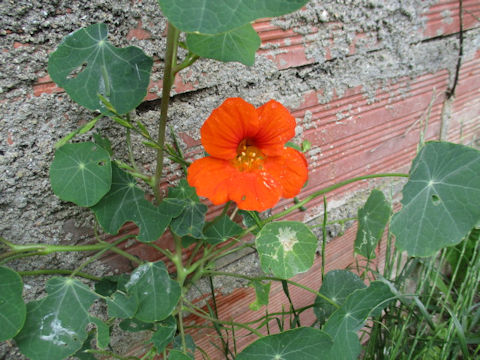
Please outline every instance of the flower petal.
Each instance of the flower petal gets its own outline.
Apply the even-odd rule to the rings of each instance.
[[[282,190],[281,196],[287,198],[291,198],[297,195],[300,191],[308,178],[308,166],[305,158],[303,154],[296,150],[291,148],[284,148],[282,155],[274,157],[268,157],[263,165],[265,169],[276,181],[280,183],[283,189]]]
[[[236,202],[239,208],[245,210],[251,210],[264,211],[274,206],[278,201],[281,195],[282,189],[282,185],[265,171],[239,171],[228,161],[209,157],[205,157],[193,162],[188,169],[187,181],[191,186],[195,187],[198,195],[209,199],[212,203],[216,205],[224,203],[229,200]]]
[[[252,172],[238,172],[237,176],[231,180],[229,194],[230,199],[236,202],[239,209],[248,210],[264,211],[274,206],[279,201],[282,189],[281,185],[277,182],[266,171],[256,171]]]
[[[286,142],[295,136],[295,132],[296,122],[294,118],[282,104],[274,100],[270,100],[269,102],[256,109],[259,119],[259,130],[254,139],[256,146],[260,148],[265,155],[274,156],[280,155],[283,151],[284,146]]]
[[[201,141],[207,153],[214,157],[227,160],[234,159],[237,154],[237,148],[239,144],[243,139],[254,138],[258,131],[259,127],[258,115],[254,106],[239,98],[230,98],[226,100],[216,109],[212,113],[201,128]]]
[[[230,180],[235,174],[236,170],[228,161],[209,157],[204,157],[193,162],[188,169],[187,180],[190,185],[191,186],[195,187],[198,195],[208,198],[212,203],[216,205],[224,203],[229,200],[228,192]]]

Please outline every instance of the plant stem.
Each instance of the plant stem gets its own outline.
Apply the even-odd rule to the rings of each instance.
[[[71,273],[70,277],[76,276],[76,274],[80,272],[80,270],[92,262],[96,260],[104,253],[110,250],[116,246],[124,241],[134,236],[132,235],[128,235],[118,239],[112,243],[109,243],[105,242],[97,245],[102,245],[103,247],[98,253],[91,257],[86,261],[84,262],[79,266]]]
[[[170,97],[170,91],[173,84],[175,75],[173,69],[176,65],[176,59],[177,55],[179,31],[172,24],[168,23],[167,36],[167,46],[165,60],[161,105],[157,142],[161,147],[157,149],[156,168],[154,179],[154,187],[153,189],[157,202],[160,202],[162,198],[159,187],[162,175],[164,157],[164,153],[163,149],[165,141],[166,126],[167,120],[167,115]]]
[[[72,270],[58,269],[44,269],[42,270],[22,271],[18,271],[18,274],[22,276],[27,276],[48,275],[70,275],[74,272]],[[77,271],[76,276],[82,277],[86,279],[97,281],[101,281],[101,278],[82,272],[78,272]]]

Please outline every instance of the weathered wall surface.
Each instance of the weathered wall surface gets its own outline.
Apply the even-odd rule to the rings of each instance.
[[[351,177],[369,173],[405,170],[414,155],[422,126],[429,120],[424,138],[448,140],[478,145],[480,129],[480,4],[478,0],[463,0],[463,55],[455,95],[449,99],[447,94],[454,84],[459,52],[459,1],[441,0],[370,0],[354,1],[312,0],[305,8],[286,17],[256,21],[255,27],[263,41],[255,65],[249,68],[235,63],[224,64],[204,59],[178,74],[173,92],[170,123],[180,136],[191,158],[200,153],[198,129],[211,111],[228,97],[239,96],[258,106],[272,98],[285,104],[296,117],[298,138],[311,140],[313,147],[307,154],[310,168],[309,184],[302,194],[307,195],[325,186]],[[50,189],[48,175],[55,142],[92,118],[92,114],[78,107],[49,78],[46,71],[48,55],[69,32],[96,22],[107,22],[111,40],[116,46],[137,45],[156,60],[149,94],[134,116],[140,116],[154,131],[159,112],[165,22],[155,0],[23,1],[1,1],[0,8],[1,69],[0,76],[0,235],[14,242],[46,242],[56,244],[84,243],[92,240],[94,220],[90,213],[57,199]],[[62,267],[73,268],[82,255],[51,256],[14,265],[21,269]],[[114,269],[128,270],[130,265],[111,255],[87,270],[98,275]],[[337,210],[354,192],[370,184],[357,184],[339,190],[330,197],[330,207]],[[97,126],[108,133],[116,149],[122,149],[123,130],[104,120]],[[323,212],[320,199],[309,206],[308,212],[294,214],[297,219],[314,220]],[[135,154],[139,163],[149,170],[152,163],[153,152],[138,147]],[[41,293],[37,279],[26,278],[29,299]],[[180,175],[179,167],[167,165],[165,186]],[[130,251],[148,259],[151,255],[140,246],[132,245]],[[331,260],[337,269],[348,264],[348,256],[342,263],[338,257]],[[339,212],[355,214],[357,202],[351,204]],[[352,251],[347,240],[336,252]],[[290,201],[281,201],[276,209],[284,207]],[[7,349],[0,346],[0,359]],[[159,242],[168,246],[168,239]],[[319,286],[312,279],[311,286]],[[131,226],[124,231],[135,231]]]

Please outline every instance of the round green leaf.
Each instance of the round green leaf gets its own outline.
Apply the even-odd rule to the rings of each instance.
[[[172,313],[176,306],[179,299],[181,290],[179,284],[171,279],[165,266],[162,260],[154,263],[147,263],[140,266],[132,273],[130,279],[125,286],[128,292],[136,297],[138,304],[138,309],[135,315],[136,319],[146,322],[151,322],[164,320]]]
[[[281,333],[264,337],[247,346],[236,358],[236,360],[249,360],[253,359],[258,360],[318,360],[335,359],[328,357],[327,353],[332,344],[331,338],[324,332],[318,329],[307,327],[301,327],[295,329],[286,331]]]
[[[56,51],[50,55],[48,66],[48,72],[55,83],[64,89],[74,101],[91,110],[98,110],[105,114],[111,114],[111,112],[100,99],[98,94],[104,97],[113,107],[117,113],[124,114],[137,107],[146,95],[153,61],[150,57],[146,56],[141,49],[132,46],[121,49],[113,46],[107,39],[108,32],[106,24],[95,24],[76,31],[64,38],[63,42],[59,45]]]
[[[263,227],[256,239],[256,247],[259,255],[262,268],[266,273],[270,272],[275,276],[283,279],[287,279],[299,273],[307,271],[313,264],[315,253],[317,246],[317,238],[305,224],[299,222],[287,221],[269,223]]]
[[[402,209],[393,216],[390,229],[396,236],[396,245],[399,249],[407,251],[410,256],[428,256],[432,255],[441,248],[459,243],[480,220],[480,151],[461,145],[443,142],[430,142],[425,145],[413,161],[409,179],[403,190]]]
[[[21,277],[14,271],[5,267],[0,267],[0,323],[2,324],[0,327],[0,341],[5,341],[15,336],[23,326],[26,318],[26,306],[22,298],[23,284]]]
[[[223,33],[211,35],[197,34],[188,34],[186,40],[187,46],[190,51],[202,57],[214,59],[225,62],[236,61],[248,66],[253,66],[255,59],[255,53],[260,46],[261,42],[260,38],[257,33],[253,28],[251,24],[246,24],[238,28]]]
[[[342,305],[347,297],[354,291],[358,289],[365,288],[366,286],[360,278],[359,276],[347,270],[334,270],[327,273],[325,276],[319,292],[339,305]],[[322,298],[318,296],[315,301],[314,313],[322,324],[328,318],[337,308]]]
[[[63,359],[73,354],[81,348],[87,336],[86,326],[91,320],[87,311],[97,297],[88,287],[79,281],[74,279],[54,277],[47,282],[46,289],[48,296],[40,300],[27,303],[27,317],[24,327],[15,339],[22,353],[32,360],[58,360]]]
[[[225,32],[237,28],[254,20],[259,18],[280,16],[294,11],[306,4],[309,0],[218,0],[214,1],[208,0],[158,0],[164,14],[173,25],[182,31],[187,32],[207,34],[216,34]]]
[[[215,245],[225,241],[242,233],[243,230],[241,226],[240,226],[225,215],[221,215],[213,220],[213,222],[207,224],[204,229],[205,241]]]
[[[101,147],[91,142],[79,143],[67,144],[56,150],[55,157],[50,169],[50,179],[52,188],[55,194],[63,200],[72,202],[80,206],[93,206],[110,190],[112,178],[112,171],[109,153]]]

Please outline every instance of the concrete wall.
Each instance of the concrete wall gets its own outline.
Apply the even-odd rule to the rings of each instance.
[[[463,56],[455,96],[448,98],[446,94],[454,84],[459,52],[459,1],[389,0],[311,0],[303,10],[282,18],[258,20],[254,26],[263,41],[255,65],[249,68],[237,63],[224,64],[203,59],[178,75],[173,92],[170,123],[180,136],[188,156],[192,158],[201,153],[198,129],[211,111],[227,97],[240,96],[257,106],[273,98],[287,106],[296,117],[298,138],[311,140],[313,147],[307,154],[310,170],[309,184],[302,194],[307,195],[320,188],[351,177],[369,173],[406,170],[415,153],[422,125],[429,119],[425,137],[479,145],[480,124],[480,4],[478,0],[463,0]],[[85,243],[93,239],[94,218],[90,213],[57,199],[50,190],[48,175],[55,142],[92,118],[92,114],[76,105],[49,78],[46,71],[48,54],[53,51],[64,36],[81,27],[97,22],[107,22],[111,41],[117,46],[136,45],[155,58],[151,87],[145,101],[136,112],[154,131],[158,115],[165,42],[165,21],[155,0],[1,1],[0,8],[1,69],[0,76],[0,235],[14,242],[45,242],[55,244]],[[355,214],[358,203],[352,195],[373,184],[363,183],[344,188],[330,196],[330,208],[340,214]],[[19,270],[35,268],[73,268],[83,255],[54,256],[14,264]],[[112,271],[128,271],[131,265],[112,255],[86,270],[99,275]],[[107,133],[117,149],[121,149],[124,140],[122,130],[103,119],[97,127]],[[315,221],[323,211],[320,199],[292,218]],[[138,147],[135,154],[140,164],[149,170],[154,158],[153,152]],[[26,278],[28,299],[42,294],[41,280]],[[180,168],[169,163],[166,172],[166,186],[180,176]],[[131,252],[152,260],[149,252],[135,244],[130,247]],[[347,240],[339,240],[343,245],[335,252],[352,254]],[[333,268],[341,268],[349,262],[332,258]],[[289,200],[279,202],[278,209],[288,204]],[[135,231],[134,227],[126,226],[124,232]],[[0,346],[0,359],[7,348]],[[167,238],[159,243],[169,247]],[[211,206],[210,215],[219,210]],[[9,356],[19,358],[14,350]],[[352,204],[343,207],[348,198]]]

